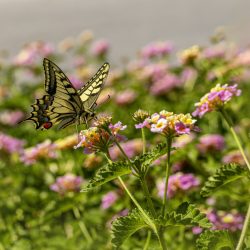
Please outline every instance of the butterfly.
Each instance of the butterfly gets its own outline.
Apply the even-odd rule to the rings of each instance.
[[[108,63],[104,63],[94,76],[79,90],[75,89],[70,81],[60,68],[54,63],[48,59],[44,58],[43,63],[45,74],[45,90],[46,94],[41,98],[36,100],[35,104],[31,105],[33,109],[30,117],[23,121],[30,120],[34,122],[36,129],[48,129],[57,123],[58,129],[62,129],[72,124],[80,125],[82,122],[88,126],[88,122],[95,116],[95,109],[97,105],[97,100],[103,87],[104,82],[107,77],[110,67]]]

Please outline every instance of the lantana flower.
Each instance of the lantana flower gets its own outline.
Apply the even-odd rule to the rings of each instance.
[[[107,193],[102,197],[102,199],[101,208],[103,209],[107,209],[113,205],[118,198],[118,196],[116,192],[112,191],[111,191]]]
[[[192,113],[193,116],[197,116],[202,117],[204,114],[212,111],[221,109],[224,105],[226,103],[231,100],[232,96],[238,96],[241,94],[241,90],[237,89],[238,85],[237,84],[231,85],[233,86],[228,86],[228,84],[224,84],[222,87],[219,83],[215,87],[210,90],[211,91],[201,98],[200,102],[196,103],[195,106],[196,106],[196,110]]]
[[[169,178],[168,185],[167,196],[170,198],[174,197],[177,193],[182,193],[187,191],[200,185],[200,180],[192,174],[185,174],[181,172],[179,172],[175,174],[170,176]],[[162,182],[158,182],[157,187],[159,196],[162,197],[164,196],[165,182],[166,181],[160,181]]]
[[[82,177],[73,175],[74,174],[67,174],[63,176],[57,178],[55,183],[50,186],[50,189],[61,194],[64,194],[68,192],[79,192],[80,190],[81,185],[83,181]]]
[[[197,129],[197,127],[193,124],[197,121],[191,118],[193,117],[189,114],[174,114],[173,112],[169,112],[164,110],[159,113],[156,113],[147,118],[142,122],[138,124],[134,125],[138,128],[146,127],[150,129],[152,131],[151,132],[163,134],[164,135],[173,137],[178,136],[184,134],[188,134],[192,131],[198,130]]]
[[[228,230],[232,232],[234,232],[242,229],[244,220],[244,216],[235,210],[229,211],[231,212],[221,211],[217,211],[213,209],[209,209],[205,212],[209,220],[213,225],[212,230]],[[194,234],[199,234],[203,231],[202,228],[198,227],[193,227],[192,230]]]
[[[201,136],[199,140],[199,144],[197,146],[198,150],[202,153],[204,154],[208,152],[212,152],[221,151],[225,148],[225,141],[224,137],[218,134],[209,134]]]
[[[20,140],[18,139],[3,133],[0,133],[0,151],[2,150],[6,152],[11,154],[12,153],[22,153],[23,151],[23,147],[25,143],[23,140]]]
[[[34,147],[26,149],[21,157],[21,161],[25,163],[26,165],[30,165],[36,163],[38,159],[43,158],[55,158],[57,157],[56,150],[56,145],[52,143],[48,140],[47,140],[43,142],[39,144],[38,144]]]
[[[113,145],[115,140],[119,142],[124,141],[126,138],[118,133],[120,131],[126,129],[127,126],[122,124],[121,122],[117,122],[116,124],[112,124],[111,121],[111,117],[103,116],[105,117],[100,117],[95,124],[95,127],[90,127],[89,129],[81,131],[80,136],[80,142],[75,147],[75,149],[81,147],[83,147],[86,154],[97,152],[107,152],[108,148],[112,146]]]

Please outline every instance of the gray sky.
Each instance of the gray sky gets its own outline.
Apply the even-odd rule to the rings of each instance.
[[[66,37],[75,36],[87,29],[92,30],[97,38],[104,38],[108,40],[112,47],[111,57],[116,62],[120,60],[122,56],[128,57],[132,57],[140,47],[154,40],[168,40],[173,41],[177,48],[183,48],[195,44],[207,44],[209,37],[217,27],[224,26],[229,39],[244,45],[250,41],[250,1],[246,0],[212,0],[208,1],[198,0],[80,0],[0,0],[0,28],[1,32],[0,41],[0,49],[6,49],[16,52],[26,42],[37,40],[41,40],[53,42],[57,42]]]

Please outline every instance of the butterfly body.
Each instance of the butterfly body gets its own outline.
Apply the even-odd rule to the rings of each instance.
[[[25,120],[31,120],[35,123],[36,129],[50,129],[53,125],[58,124],[58,128],[64,128],[72,124],[79,124],[83,123],[87,124],[95,115],[96,101],[103,87],[104,82],[108,74],[109,68],[109,64],[105,62],[102,66],[92,78],[78,91],[74,88],[70,81],[59,67],[48,59],[45,58],[43,62],[45,74],[45,90],[47,94],[41,98],[36,100],[36,103],[32,105],[33,110],[30,117]]]

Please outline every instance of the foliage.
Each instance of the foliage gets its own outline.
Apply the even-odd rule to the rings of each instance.
[[[201,190],[201,195],[205,197],[209,196],[212,193],[218,188],[231,182],[248,175],[248,173],[247,169],[235,164],[230,164],[222,167],[218,169],[214,175],[209,177],[209,178],[205,183],[204,187]]]

